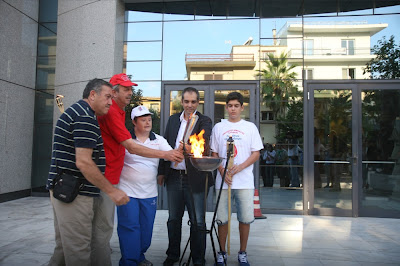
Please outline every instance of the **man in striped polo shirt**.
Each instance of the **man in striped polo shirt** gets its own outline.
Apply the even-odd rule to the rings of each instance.
[[[97,120],[97,116],[106,115],[112,103],[112,85],[105,81],[100,79],[92,79],[86,86],[83,92],[83,99],[69,107],[60,117],[57,122],[54,133],[52,159],[47,186],[50,191],[50,196],[53,208],[56,246],[49,265],[91,265],[91,247],[97,245],[95,235],[91,230],[104,222],[95,214],[100,211],[95,199],[99,196],[100,190],[106,193],[113,202],[118,205],[124,205],[129,201],[129,197],[122,191],[114,187],[104,176],[105,166],[105,158],[103,146],[103,141]],[[52,194],[52,184],[57,171],[63,171],[76,177],[85,178],[84,185],[76,199],[70,203],[64,203],[54,198]]]

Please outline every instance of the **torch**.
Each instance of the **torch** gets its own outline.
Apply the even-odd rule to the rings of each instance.
[[[187,155],[187,152],[185,146],[185,145],[189,139],[190,136],[193,131],[194,127],[195,126],[197,122],[199,117],[193,113],[189,116],[185,129],[183,139],[179,142],[183,144],[183,149],[184,155],[188,156]],[[176,167],[177,167],[178,163],[177,162],[173,165]]]
[[[227,158],[230,158],[227,169],[228,176],[226,177],[230,180],[232,180],[232,176],[231,176],[229,171],[232,167],[234,163],[234,141],[231,135],[228,139],[227,142]],[[229,256],[230,254],[230,238],[231,218],[231,185],[228,185],[228,226],[227,245],[227,250]]]
[[[64,111],[64,105],[62,101],[64,97],[63,95],[57,95],[55,99],[57,105],[61,113],[65,112]]]

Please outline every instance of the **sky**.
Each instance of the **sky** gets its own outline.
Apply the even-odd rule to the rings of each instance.
[[[186,76],[185,59],[185,54],[229,54],[233,45],[242,45],[249,37],[253,38],[253,44],[271,44],[272,32],[273,27],[278,31],[288,22],[301,22],[301,18],[263,19],[245,19],[223,20],[217,18],[203,17],[197,17],[193,22],[193,16],[181,15],[164,15],[164,25],[160,22],[128,23],[127,40],[136,42],[128,42],[128,60],[143,60],[135,63],[128,63],[127,72],[133,75],[133,79],[138,81],[139,87],[145,96],[160,97],[160,80],[184,80]],[[375,14],[385,14],[387,15],[361,16],[359,15],[372,14],[371,10],[344,13],[339,17],[334,14],[326,14],[305,17],[305,21],[328,23],[335,22],[365,22],[369,24],[387,23],[388,27],[371,37],[371,48],[385,35],[387,40],[391,35],[395,36],[396,43],[400,43],[400,6],[385,8],[375,10]],[[134,12],[130,11],[128,21],[160,21],[163,15],[143,12]],[[399,13],[394,15],[388,15],[388,13]],[[163,58],[163,63],[161,66],[161,58]],[[157,80],[151,82],[147,80]]]

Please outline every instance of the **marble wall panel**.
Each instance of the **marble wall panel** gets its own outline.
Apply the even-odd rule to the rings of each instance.
[[[59,0],[58,3],[58,15],[60,15],[74,10],[79,8],[83,6],[89,5],[95,2],[97,2],[100,0]]]
[[[0,117],[0,122],[2,126],[0,133],[0,161],[1,165],[0,182],[0,194],[22,190],[30,188],[31,184],[32,145],[33,141],[34,105],[34,90],[23,87],[6,82],[0,80],[0,91],[2,95]]]
[[[39,0],[3,0],[3,1],[19,10],[20,11],[30,17],[36,21],[38,21],[39,11]]]
[[[122,48],[123,32],[121,18],[124,11],[123,5],[117,0],[108,0],[106,1],[98,1],[81,6],[66,13],[59,12],[58,21],[57,53],[56,72],[56,86],[71,84],[78,82],[86,82],[94,77],[108,79],[117,71],[122,71]],[[67,0],[60,0],[58,5],[62,7]],[[117,8],[118,12],[119,29],[117,26]]]
[[[38,26],[37,22],[33,19],[20,12],[15,8],[0,0],[0,66],[0,78],[7,81],[32,88],[35,86],[36,62],[37,44]],[[27,13],[34,13],[34,9],[30,4]],[[16,7],[24,6],[22,1],[16,1]],[[39,2],[35,0],[30,2]]]
[[[124,49],[123,51],[125,32],[125,7],[122,1],[117,1],[116,14],[116,25],[115,38],[114,59],[114,73],[121,73],[123,68],[123,63]]]

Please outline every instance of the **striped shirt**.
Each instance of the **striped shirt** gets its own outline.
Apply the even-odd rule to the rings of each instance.
[[[51,189],[53,180],[57,173],[62,171],[77,177],[85,178],[76,165],[75,148],[89,148],[93,149],[93,159],[103,174],[105,170],[105,157],[103,145],[103,140],[101,136],[100,128],[94,112],[86,101],[80,100],[67,109],[60,117],[57,122],[54,133],[52,159],[46,188]],[[79,193],[80,195],[91,196],[98,196],[100,190],[85,179],[84,186]]]

